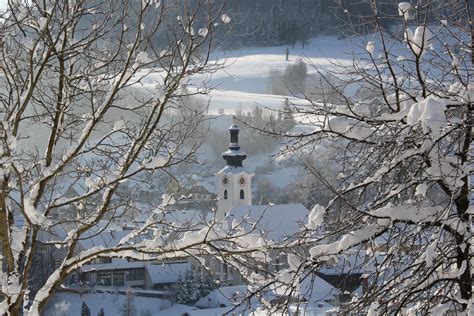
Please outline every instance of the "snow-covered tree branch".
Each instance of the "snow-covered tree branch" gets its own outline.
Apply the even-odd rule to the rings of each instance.
[[[0,236],[3,265],[1,291],[0,313],[12,315],[37,315],[45,306],[52,294],[72,271],[98,258],[115,257],[149,260],[174,257],[184,254],[197,256],[203,251],[221,256],[229,249],[229,255],[250,253],[253,248],[240,249],[233,241],[246,234],[233,235],[216,227],[207,219],[191,222],[172,221],[165,210],[170,198],[164,195],[161,206],[136,213],[136,191],[149,175],[166,173],[180,163],[191,160],[200,142],[199,127],[207,109],[188,106],[183,100],[193,95],[207,93],[206,86],[187,88],[192,76],[211,73],[222,67],[217,63],[209,63],[209,55],[225,32],[229,17],[222,13],[223,3],[215,1],[106,1],[69,0],[65,1],[9,1],[2,23],[0,94]],[[136,223],[135,228],[116,245],[79,250],[78,242],[99,233],[103,225],[112,225],[117,218],[127,218]],[[48,279],[40,284],[31,284],[35,255],[45,243],[65,251],[64,256]],[[51,237],[41,240],[40,236],[45,234]],[[63,236],[58,231],[67,232]]]
[[[342,147],[335,156],[339,164],[340,175],[337,181],[325,181],[334,191],[334,199],[326,206],[316,205],[310,214],[306,227],[292,247],[304,247],[305,251],[300,251],[296,278],[300,278],[302,273],[315,273],[323,266],[341,262],[343,257],[353,271],[362,271],[367,282],[367,290],[347,305],[347,309],[379,314],[419,313],[428,314],[443,311],[466,313],[473,310],[472,283],[473,246],[470,178],[472,161],[472,82],[473,58],[471,2],[462,0],[449,3],[417,1],[399,3],[399,16],[388,17],[399,21],[399,28],[387,28],[382,24],[377,1],[372,1],[372,17],[359,20],[346,11],[350,24],[367,23],[370,34],[356,37],[363,40],[361,53],[354,54],[353,64],[332,63],[332,72],[314,65],[322,78],[338,78],[326,82],[338,93],[337,101],[330,103],[319,95],[305,94],[310,105],[293,104],[293,116],[304,122],[319,122],[311,132],[286,135],[293,146],[289,150],[298,149],[304,154],[319,152],[313,148]]]

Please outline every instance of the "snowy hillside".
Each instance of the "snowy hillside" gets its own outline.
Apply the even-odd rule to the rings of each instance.
[[[224,109],[224,114],[232,114],[240,108],[244,112],[251,110],[256,104],[272,108],[279,108],[285,97],[268,94],[268,78],[270,71],[275,70],[283,71],[287,66],[299,58],[303,59],[306,63],[326,67],[331,67],[331,61],[336,60],[340,63],[351,63],[353,47],[362,47],[362,43],[359,39],[357,44],[348,39],[339,39],[334,36],[322,36],[311,39],[304,49],[298,46],[290,50],[289,61],[285,61],[285,50],[287,46],[245,48],[233,51],[221,51],[214,54],[216,61],[225,65],[225,67],[208,78],[193,78],[195,84],[206,79],[210,79],[210,86],[216,88],[208,97],[201,97],[210,102],[209,113],[216,114],[219,109]],[[309,74],[316,72],[311,65],[308,69]],[[296,98],[290,98],[291,101],[298,102]]]

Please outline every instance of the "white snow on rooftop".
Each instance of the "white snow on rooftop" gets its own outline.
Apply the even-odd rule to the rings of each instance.
[[[192,311],[196,309],[196,308],[191,306],[180,304],[176,304],[174,305],[161,311],[160,310],[160,315],[166,316],[177,315],[184,315],[185,313],[189,313],[188,314]]]
[[[250,172],[244,167],[240,167],[226,166],[225,167],[216,173],[216,174],[225,173],[231,173],[235,174],[246,173]]]
[[[80,270],[84,272],[95,271],[113,270],[120,269],[126,269],[141,268],[145,267],[146,263],[142,261],[128,261],[125,259],[113,259],[111,263],[91,264],[82,266]]]
[[[208,295],[201,298],[194,305],[201,308],[210,308],[226,306],[232,306],[237,303],[244,298],[247,292],[247,285],[240,285],[238,286],[233,286],[221,287],[209,293]]]
[[[180,276],[182,276],[187,272],[185,271],[191,270],[191,264],[187,261],[183,262],[179,262],[159,263],[147,263],[147,271],[153,284],[156,284],[178,282]]]
[[[246,153],[240,150],[228,150],[223,153],[224,154],[228,156],[239,156],[246,155]]]
[[[233,207],[227,215],[226,218],[231,224],[234,219],[238,219],[237,220],[246,218],[246,222],[254,223],[258,222],[260,230],[264,233],[271,239],[275,241],[280,240],[299,231],[301,224],[305,219],[309,212],[303,204],[280,204],[278,205],[262,205],[240,206]]]
[[[130,231],[116,230],[118,231],[106,230],[103,231],[95,230],[93,231],[89,231],[84,234],[79,241],[80,244],[83,249],[90,249],[94,247],[101,247],[99,246],[108,247],[114,246],[124,237],[131,232]]]
[[[308,301],[312,303],[320,303],[324,304],[324,301],[329,299],[333,296],[339,292],[336,288],[318,276],[314,275],[315,276],[308,276],[300,282],[300,286],[299,290],[300,294],[300,297],[304,297]]]

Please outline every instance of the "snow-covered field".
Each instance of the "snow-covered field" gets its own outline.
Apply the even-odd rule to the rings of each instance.
[[[246,112],[250,111],[257,105],[273,109],[279,109],[287,97],[293,104],[302,104],[307,101],[298,98],[271,94],[268,92],[269,75],[272,70],[283,71],[289,65],[301,58],[308,66],[308,74],[316,73],[313,65],[323,67],[331,67],[331,62],[350,63],[353,57],[353,47],[361,47],[362,43],[355,43],[347,39],[340,40],[333,36],[323,36],[310,39],[304,49],[298,46],[290,50],[290,61],[285,61],[285,50],[287,46],[263,47],[253,47],[230,51],[218,51],[214,53],[212,62],[222,65],[221,69],[209,75],[195,75],[190,81],[189,91],[196,91],[204,86],[212,88],[209,94],[196,96],[204,104],[209,105],[208,112],[211,115],[219,114],[219,110],[223,110],[224,114],[232,115],[239,111]],[[129,95],[124,95],[121,105],[126,106],[134,103],[138,99],[147,99],[156,92],[157,84],[162,81],[162,75],[158,72],[153,72],[128,91]],[[21,139],[21,146],[38,148],[39,153],[43,151],[48,138],[49,128],[37,125],[33,130],[23,131]],[[118,110],[108,114],[107,119],[111,122],[121,120],[125,114]],[[96,138],[108,131],[108,126],[101,126],[104,130],[95,130]],[[134,121],[135,117],[127,117],[125,121]]]
[[[285,60],[285,50],[288,46],[262,47],[251,47],[230,51],[219,51],[214,54],[214,61],[225,66],[210,76],[195,76],[190,83],[198,87],[207,81],[207,85],[213,88],[208,95],[198,95],[202,102],[209,105],[208,114],[216,115],[223,110],[224,115],[210,121],[211,129],[226,132],[231,120],[230,116],[239,111],[244,113],[252,110],[256,105],[272,109],[280,109],[286,97],[292,104],[305,104],[306,100],[269,93],[269,75],[272,70],[284,71],[286,67],[301,58],[308,66],[308,74],[316,74],[315,66],[324,68],[331,67],[333,62],[342,63],[351,63],[354,56],[354,47],[357,53],[364,52],[364,45],[361,39],[339,39],[334,36],[322,36],[310,39],[304,49],[299,45],[290,50],[289,62]],[[297,172],[294,168],[270,172],[265,175],[276,187],[283,187],[296,178]],[[244,163],[248,169],[253,170],[267,160],[268,156],[257,156],[249,155]],[[306,118],[302,124],[297,125],[294,132],[300,132],[312,130],[317,122],[310,122],[309,126]],[[216,157],[207,157],[209,150],[200,150],[202,160],[212,161]],[[242,146],[245,150],[245,139],[241,139]]]
[[[213,55],[218,62],[222,63],[225,67],[208,77],[195,78],[194,82],[198,83],[206,79],[210,79],[210,86],[216,88],[207,96],[201,96],[210,102],[209,109],[209,114],[216,114],[219,109],[223,109],[225,114],[233,114],[238,108],[245,112],[251,110],[256,104],[272,108],[279,108],[285,97],[268,94],[268,76],[272,70],[284,71],[285,67],[300,58],[310,65],[316,65],[320,67],[331,67],[331,62],[336,60],[340,63],[351,63],[353,47],[360,47],[361,43],[355,46],[349,39],[338,40],[335,36],[320,36],[310,40],[304,49],[298,46],[290,50],[290,61],[285,61],[285,50],[287,46],[263,47],[254,47],[231,51],[221,51]],[[315,73],[314,67],[308,66],[308,74]],[[290,97],[290,101],[299,101]]]

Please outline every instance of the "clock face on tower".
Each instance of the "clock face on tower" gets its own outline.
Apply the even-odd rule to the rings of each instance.
[[[222,182],[225,186],[228,182],[228,179],[229,178],[225,177],[222,179]]]
[[[246,180],[244,176],[241,176],[239,180],[240,185],[244,185],[246,182]]]

